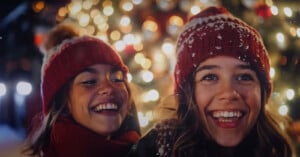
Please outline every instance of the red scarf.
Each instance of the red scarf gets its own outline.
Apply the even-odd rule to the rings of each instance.
[[[54,125],[51,132],[51,136],[50,143],[44,150],[44,157],[118,157],[125,156],[128,152],[131,146],[139,139],[139,135],[135,131],[131,131],[123,133],[120,137],[116,139],[108,140],[105,137],[93,132],[82,126],[78,124],[73,120],[65,117],[60,117]]]

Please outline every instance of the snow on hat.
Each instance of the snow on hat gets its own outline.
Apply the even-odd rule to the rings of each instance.
[[[230,56],[241,60],[248,63],[256,69],[267,93],[267,98],[270,96],[272,85],[269,73],[270,69],[270,62],[268,54],[260,35],[256,30],[230,13],[223,7],[209,7],[191,18],[182,31],[178,39],[176,53],[177,51],[177,61],[174,72],[175,80],[175,92],[178,93],[183,89],[182,85],[186,80],[187,76],[193,72],[201,62],[209,58],[217,56]]]
[[[88,67],[97,64],[107,64],[118,67],[127,74],[128,69],[117,52],[112,49],[109,45],[102,41],[96,38],[88,36],[82,36],[80,37],[73,37],[69,39],[64,40],[61,44],[51,49],[45,54],[43,63],[42,67],[41,90],[43,106],[43,112],[44,114],[48,113],[50,108],[51,102],[54,96],[65,84],[79,73],[79,72]]]

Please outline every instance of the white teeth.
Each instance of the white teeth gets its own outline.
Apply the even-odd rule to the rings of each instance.
[[[238,118],[242,116],[242,112],[238,111],[216,111],[212,113],[212,116],[215,118]]]
[[[98,112],[104,110],[117,110],[118,108],[118,106],[116,104],[112,103],[107,103],[103,104],[100,104],[94,108],[95,109],[93,110]]]

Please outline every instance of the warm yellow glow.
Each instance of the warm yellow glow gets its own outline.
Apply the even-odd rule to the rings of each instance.
[[[139,64],[141,64],[142,60],[146,57],[141,53],[136,53],[134,57],[134,61]]]
[[[107,16],[109,16],[113,15],[114,11],[114,8],[111,6],[107,6],[103,8],[103,14]]]
[[[88,25],[90,20],[90,18],[88,14],[84,13],[80,13],[78,17],[78,22],[80,26],[84,27]]]
[[[45,8],[45,3],[42,1],[36,1],[38,2],[34,3],[32,7],[35,12],[39,12]]]
[[[96,31],[94,26],[92,25],[88,25],[86,28],[87,33],[91,35],[93,35],[95,32]]]
[[[181,17],[177,16],[171,16],[169,19],[169,23],[173,25],[175,25],[182,26],[184,23],[183,19]]]
[[[69,5],[68,7],[69,9],[70,16],[76,17],[76,14],[81,11],[82,7],[81,3],[82,5],[81,1],[72,1]]]
[[[83,9],[87,10],[91,9],[91,8],[93,5],[92,1],[88,0],[89,1],[83,1],[82,6]]]
[[[90,12],[90,16],[91,18],[95,18],[97,16],[101,16],[101,11],[100,13],[99,9],[92,9]]]
[[[149,69],[151,67],[152,63],[153,62],[149,59],[147,58],[143,58],[145,59],[142,59],[141,65],[143,69]]]
[[[118,40],[120,40],[121,36],[121,33],[117,30],[115,30],[110,33],[110,38],[115,41]]]
[[[154,32],[158,31],[158,25],[155,21],[151,20],[147,20],[143,23],[142,27],[144,30],[148,30]]]
[[[66,7],[62,7],[58,10],[58,14],[57,12],[58,16],[63,17],[65,17],[67,15],[68,11]]]
[[[146,102],[157,101],[159,98],[159,94],[157,90],[153,89],[150,90],[143,95],[143,101]]]

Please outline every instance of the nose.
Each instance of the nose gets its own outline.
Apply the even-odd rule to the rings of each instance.
[[[98,94],[101,95],[111,95],[113,92],[114,88],[110,81],[109,81],[105,79],[106,80],[101,81],[98,88]]]
[[[223,81],[220,86],[218,94],[218,99],[220,100],[224,100],[228,101],[237,100],[240,96],[239,91],[238,93],[238,88],[235,84],[234,81],[228,80],[224,81]]]

